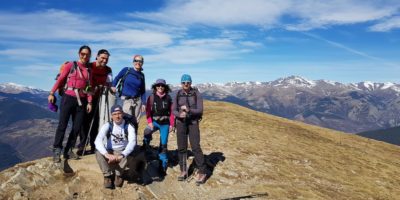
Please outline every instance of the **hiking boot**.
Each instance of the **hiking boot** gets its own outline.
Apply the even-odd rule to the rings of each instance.
[[[64,151],[64,159],[75,159],[75,160],[79,159],[79,156],[72,151],[72,149],[70,149],[66,154]]]
[[[116,187],[122,187],[124,181],[122,177],[118,176],[115,176],[115,180],[114,183]]]
[[[61,150],[62,152],[61,148],[54,148],[53,151],[53,162],[56,163],[60,163],[61,161]]]
[[[185,171],[181,171],[180,175],[178,177],[178,181],[184,181],[187,177],[187,172]]]
[[[115,188],[114,187],[112,180],[112,178],[110,177],[104,177],[104,188],[111,189]]]
[[[160,162],[158,169],[159,174],[162,176],[166,176],[167,174],[166,175],[167,167],[163,167],[165,166]]]
[[[199,173],[196,181],[196,184],[199,185],[204,183],[206,179],[207,175],[208,174],[205,174]]]
[[[89,154],[95,154],[96,148],[95,147],[91,147],[91,148],[88,153]]]
[[[84,152],[84,148],[78,148],[77,153],[75,153],[79,156],[83,156]]]

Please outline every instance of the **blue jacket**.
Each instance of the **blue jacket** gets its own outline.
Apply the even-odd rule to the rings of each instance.
[[[132,67],[127,75],[122,88],[122,92],[121,92],[123,96],[134,97],[139,97],[140,95],[142,103],[145,104],[146,100],[145,89],[145,78],[143,73],[135,70]],[[124,67],[118,74],[113,81],[112,86],[115,87],[119,81],[119,80],[123,78],[128,69],[128,67]]]

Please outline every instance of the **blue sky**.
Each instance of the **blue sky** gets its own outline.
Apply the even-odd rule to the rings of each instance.
[[[301,0],[147,0],[143,1],[101,0],[94,1],[72,0],[14,0],[0,5],[0,82],[12,82],[48,90],[52,87],[60,64],[67,60],[76,60],[79,47],[85,44],[89,45],[93,50],[92,62],[98,50],[104,48],[109,50],[111,54],[109,63],[115,76],[123,67],[132,66],[132,54],[142,54],[145,60],[144,69],[146,77],[147,87],[158,78],[165,78],[169,84],[178,84],[183,73],[191,73],[194,83],[214,82],[223,83],[234,81],[269,81],[292,75],[302,76],[311,80],[323,79],[348,83],[364,81],[400,83],[400,2],[396,0]]]

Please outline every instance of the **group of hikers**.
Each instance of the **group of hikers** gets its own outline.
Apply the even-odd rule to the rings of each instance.
[[[104,49],[98,50],[95,62],[90,62],[91,48],[85,45],[80,47],[78,53],[79,59],[75,61],[65,62],[48,97],[49,107],[55,108],[57,100],[55,94],[58,90],[60,101],[59,121],[53,145],[53,161],[57,163],[61,162],[61,155],[65,160],[82,156],[86,153],[86,146],[90,145],[90,149],[87,153],[94,154],[104,176],[104,187],[111,189],[115,187],[122,187],[124,180],[123,174],[129,160],[135,159],[134,152],[140,149],[149,149],[153,132],[160,131],[160,141],[158,151],[158,158],[160,162],[160,171],[165,174],[168,166],[168,151],[167,147],[169,134],[176,126],[177,148],[180,170],[178,181],[182,181],[188,178],[187,158],[188,154],[188,139],[189,139],[195,162],[198,169],[196,184],[203,184],[207,178],[204,156],[200,144],[199,122],[203,112],[203,100],[200,92],[192,86],[192,77],[186,73],[181,76],[181,87],[173,99],[170,95],[171,89],[164,79],[157,79],[151,87],[152,92],[146,99],[145,77],[143,71],[144,58],[140,55],[133,55],[133,66],[123,68],[113,79],[112,70],[107,64],[110,56],[109,51]],[[146,115],[147,125],[144,130],[142,147],[138,148],[137,140],[139,120],[144,111]],[[72,121],[72,126],[65,147],[62,146],[70,117]],[[117,103],[117,98],[122,99],[122,106]],[[80,140],[76,146],[78,135]],[[74,153],[75,145],[78,150]]]

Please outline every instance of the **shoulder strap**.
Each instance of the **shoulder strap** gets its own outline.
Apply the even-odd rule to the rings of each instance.
[[[109,123],[109,127],[106,137],[107,135],[107,140],[110,139],[112,131],[113,131],[113,122],[111,121],[107,122]]]
[[[74,70],[77,70],[79,74],[80,78],[84,78],[83,77],[82,73],[76,61],[73,62],[74,66],[73,65]],[[74,71],[71,72],[70,70],[70,74]]]
[[[87,85],[90,85],[91,76],[91,72],[92,66],[91,68],[91,63],[87,62],[85,65],[85,68],[86,66],[88,76],[87,77]]]
[[[126,118],[125,120],[124,129],[125,139],[128,140],[128,125],[131,124]],[[106,137],[107,135],[107,139],[109,139],[111,137],[113,129],[113,122],[111,121],[107,123],[109,123],[109,127]]]
[[[149,99],[151,107],[153,106],[154,100],[154,93],[151,93],[149,97]]]
[[[128,140],[128,128],[130,123],[127,121],[125,121],[124,128],[125,139]]]
[[[124,127],[125,137],[128,141],[128,137],[129,133],[128,130],[130,124],[135,131],[139,130],[138,129],[138,125],[136,121],[135,123],[136,120],[132,117],[126,117],[124,116],[125,123]]]
[[[194,89],[193,88],[194,92],[193,95],[194,93],[194,99],[196,107],[197,107],[197,91]]]
[[[179,112],[179,106],[178,104],[179,100],[178,102],[180,95],[181,89],[179,89],[176,95],[175,101],[176,105],[176,108]]]
[[[129,67],[128,66],[127,70],[120,80],[117,84],[117,89],[119,93],[119,97],[121,97],[124,83],[126,78],[129,73],[131,68]]]

